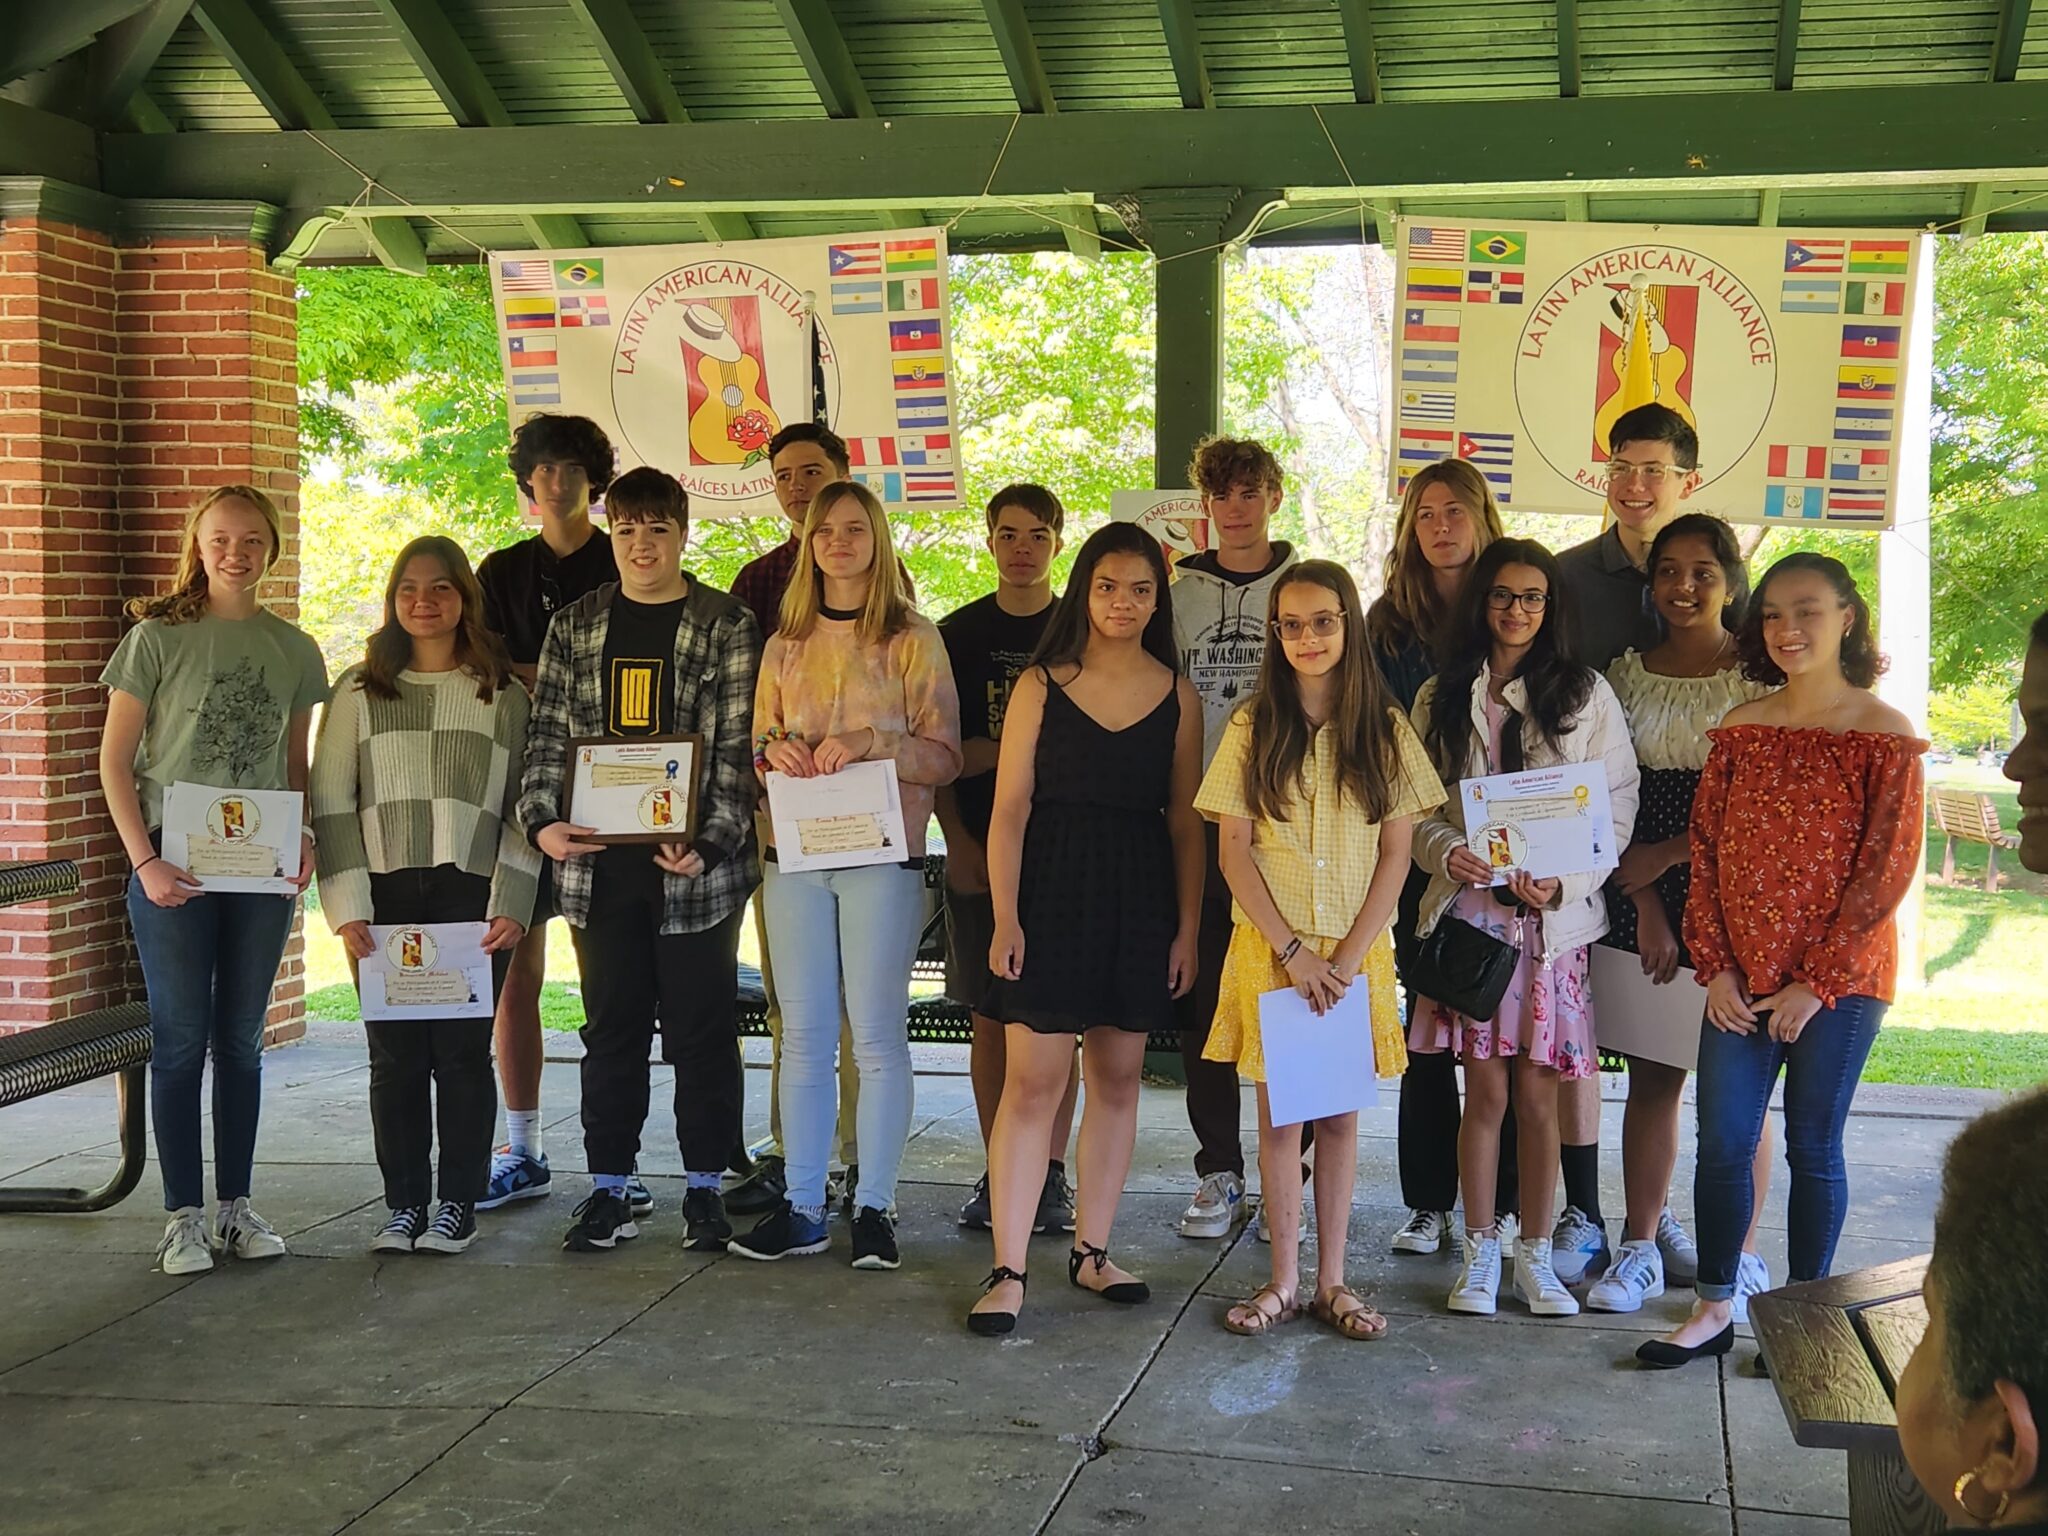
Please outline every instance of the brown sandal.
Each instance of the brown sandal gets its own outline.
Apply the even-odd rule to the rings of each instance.
[[[1258,1288],[1251,1297],[1228,1308],[1223,1319],[1225,1329],[1240,1336],[1260,1336],[1281,1325],[1296,1320],[1301,1310],[1297,1296],[1288,1294],[1275,1284],[1269,1283]],[[1260,1298],[1268,1295],[1281,1305],[1278,1313],[1269,1312],[1260,1305]]]
[[[1310,1314],[1348,1340],[1361,1341],[1375,1341],[1384,1337],[1389,1330],[1388,1321],[1347,1286],[1337,1285],[1316,1295],[1310,1307]],[[1337,1310],[1339,1298],[1348,1298],[1357,1305],[1342,1311]]]

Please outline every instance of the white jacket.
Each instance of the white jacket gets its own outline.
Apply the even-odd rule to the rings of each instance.
[[[1526,685],[1521,677],[1510,679],[1503,687],[1504,701],[1522,716],[1526,769],[1605,761],[1617,852],[1628,847],[1638,806],[1640,773],[1624,712],[1608,681],[1595,673],[1593,691],[1558,750],[1551,747],[1528,712]],[[1459,797],[1455,792],[1441,809],[1415,825],[1412,848],[1413,861],[1431,876],[1418,912],[1418,936],[1431,933],[1462,887],[1447,872],[1451,850],[1466,844]],[[1612,871],[1561,877],[1558,903],[1542,914],[1543,963],[1550,963],[1558,954],[1601,938],[1610,927],[1602,889]],[[1483,668],[1471,687],[1470,715],[1473,733],[1463,777],[1487,775],[1485,695],[1489,677]],[[1433,677],[1420,689],[1410,716],[1419,735],[1427,737],[1429,713],[1439,679]]]

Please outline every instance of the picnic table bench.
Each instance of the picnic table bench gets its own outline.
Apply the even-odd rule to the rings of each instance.
[[[50,1186],[0,1187],[0,1212],[90,1212],[110,1207],[134,1191],[143,1173],[147,1150],[145,1076],[152,1049],[147,1006],[138,1002],[99,1010],[68,1020],[0,1037],[0,1109],[108,1075],[117,1076],[117,1108],[121,1154],[115,1173],[97,1189]],[[80,882],[76,864],[60,860],[0,866],[0,908],[75,894]]]
[[[1928,1260],[1922,1256],[1838,1276],[1792,1285],[1751,1298],[1751,1323],[1797,1445],[1846,1452],[1851,1536],[1918,1536],[1947,1531],[1948,1521],[1911,1473],[1901,1454],[1893,1405],[1900,1376],[1928,1326],[1922,1292]]]
[[[1955,883],[1955,845],[1958,839],[1987,847],[1987,862],[1983,888],[1987,893],[1997,890],[1997,854],[2000,849],[2018,849],[2020,838],[2002,829],[1997,808],[1989,795],[1959,790],[1935,788],[1928,793],[1935,828],[1944,836],[1942,880],[1949,885]]]

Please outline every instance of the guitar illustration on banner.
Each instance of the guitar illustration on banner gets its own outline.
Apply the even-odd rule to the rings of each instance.
[[[687,377],[690,462],[697,465],[752,465],[766,458],[767,444],[782,424],[766,394],[758,301],[749,294],[698,300],[684,306],[679,337]]]

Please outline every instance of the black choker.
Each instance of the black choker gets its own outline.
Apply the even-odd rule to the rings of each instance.
[[[862,616],[863,608],[839,609],[821,603],[819,611],[822,617],[830,620],[846,622],[856,621]]]

